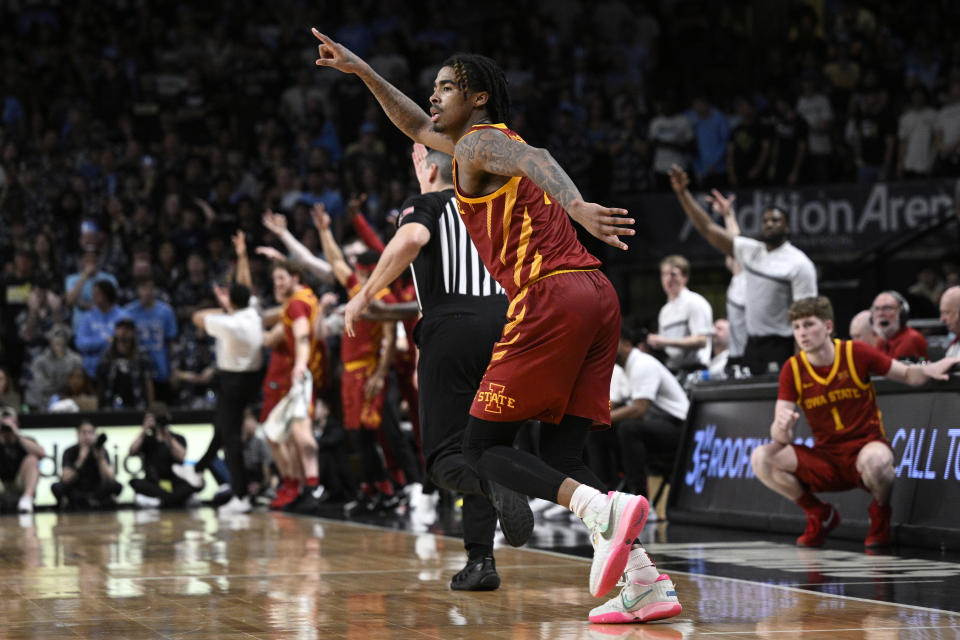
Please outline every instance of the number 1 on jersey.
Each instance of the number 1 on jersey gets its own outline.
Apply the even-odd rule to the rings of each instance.
[[[830,411],[833,417],[835,424],[835,428],[837,431],[844,430],[845,426],[842,421],[838,411],[836,407],[832,407]]]

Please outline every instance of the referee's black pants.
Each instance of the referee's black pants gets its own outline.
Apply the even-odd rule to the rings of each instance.
[[[469,417],[469,410],[488,364],[495,344],[501,336],[506,314],[505,300],[502,306],[486,302],[476,305],[476,309],[429,313],[416,325],[415,338],[420,350],[418,369],[421,432],[428,475],[437,486],[465,494],[462,513],[465,547],[471,555],[476,550],[492,547],[497,519],[495,511],[482,493],[479,476],[467,465],[462,448],[463,436]]]
[[[259,371],[247,372],[235,372],[218,370],[217,376],[218,382],[217,400],[214,417],[214,428],[223,448],[229,473],[232,492],[236,497],[245,497],[248,492],[248,485],[243,457],[243,420],[245,408],[257,397],[261,378]]]

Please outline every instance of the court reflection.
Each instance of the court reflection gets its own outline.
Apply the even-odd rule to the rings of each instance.
[[[28,518],[0,517],[0,616],[3,638],[273,638],[445,638],[560,639],[631,638],[678,640],[708,633],[721,636],[787,638],[804,631],[809,638],[828,630],[831,638],[913,637],[955,637],[960,631],[957,615],[895,607],[795,589],[674,570],[677,562],[711,564],[709,548],[674,548],[674,565],[662,568],[672,575],[685,610],[679,617],[663,623],[642,625],[590,625],[587,612],[601,602],[586,593],[589,562],[583,558],[504,547],[495,550],[503,585],[498,591],[482,593],[451,592],[447,586],[452,575],[462,567],[465,557],[460,539],[271,513],[219,518],[209,508],[191,511],[76,514],[39,513]],[[799,552],[781,558],[781,565],[810,580],[814,571],[838,570],[845,558]],[[541,533],[561,544],[577,545],[579,526],[542,528]],[[761,551],[756,546],[740,548],[740,561],[759,560]],[[767,548],[766,564],[776,560]],[[890,568],[890,560],[873,568]]]

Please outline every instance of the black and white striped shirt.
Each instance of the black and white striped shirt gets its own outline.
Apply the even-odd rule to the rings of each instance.
[[[441,304],[469,303],[469,298],[496,297],[501,300],[505,294],[503,289],[493,278],[484,266],[459,214],[453,189],[414,196],[406,200],[401,208],[398,225],[416,222],[425,225],[431,233],[431,240],[424,246],[411,266],[419,305],[424,313]]]

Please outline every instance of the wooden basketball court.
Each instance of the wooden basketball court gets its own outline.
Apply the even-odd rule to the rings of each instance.
[[[206,638],[219,640],[353,638],[445,639],[449,638],[556,639],[615,638],[673,639],[688,638],[960,638],[960,615],[952,612],[675,570],[676,562],[660,562],[674,580],[685,612],[666,623],[624,626],[588,624],[586,613],[600,602],[587,595],[588,560],[579,557],[529,549],[497,548],[497,563],[504,584],[494,593],[449,592],[448,581],[465,559],[460,539],[346,522],[264,513],[218,519],[212,508],[191,511],[48,514],[0,517],[0,637],[10,640],[30,638],[120,638],[143,639]],[[692,544],[673,550],[677,558],[694,553]]]

